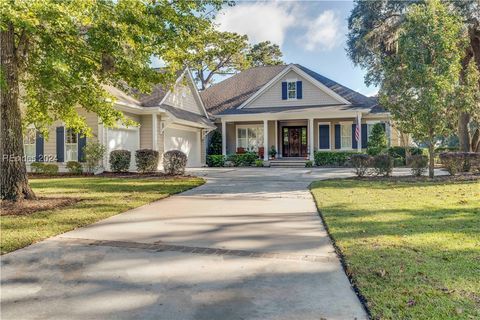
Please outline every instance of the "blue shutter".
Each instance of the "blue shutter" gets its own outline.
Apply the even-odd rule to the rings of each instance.
[[[357,141],[355,135],[356,124],[352,124],[352,149],[357,149],[358,146]]]
[[[282,100],[287,100],[287,82],[282,82]]]
[[[368,140],[368,133],[367,124],[362,124],[361,127],[361,132],[362,148],[367,148]]]
[[[56,148],[57,158],[57,162],[64,162],[64,158],[65,138],[65,128],[63,127],[57,127],[56,130]]]
[[[319,128],[319,149],[330,149],[330,126],[328,125],[320,125]]]
[[[341,131],[340,124],[336,124],[335,127],[335,149],[341,149]]]
[[[36,152],[35,161],[39,162],[43,162],[44,160],[44,139],[42,135],[37,131],[36,134]]]
[[[86,136],[82,135],[83,134],[78,134],[78,161],[81,162],[85,162],[84,148],[86,145]]]
[[[297,95],[297,99],[302,99],[302,81],[297,81],[296,84]]]
[[[381,123],[382,126],[385,133],[386,133],[386,124],[385,123]]]

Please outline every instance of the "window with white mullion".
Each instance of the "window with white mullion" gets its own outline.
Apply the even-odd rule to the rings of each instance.
[[[287,84],[287,93],[288,99],[296,99],[297,95],[297,87],[296,89],[297,84],[296,81],[288,81]]]
[[[344,123],[346,124],[341,124],[341,149],[351,149],[352,147],[352,124],[350,123]]]
[[[78,134],[76,133],[71,129],[67,129],[65,135],[65,161],[78,161]]]
[[[25,158],[26,158],[28,162],[33,161],[35,161],[36,151],[36,129],[34,128],[27,128],[25,133],[24,140],[24,148]]]
[[[248,151],[258,151],[258,148],[263,147],[263,127],[254,126],[252,127],[241,127],[237,128],[237,148],[243,148]]]

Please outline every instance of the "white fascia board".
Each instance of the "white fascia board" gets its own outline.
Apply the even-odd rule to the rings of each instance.
[[[322,112],[320,116],[318,112],[287,113],[281,114],[273,114],[269,113],[259,114],[251,114],[231,115],[217,116],[220,121],[230,122],[241,121],[250,121],[273,120],[302,120],[311,118],[318,119],[326,119],[347,118],[351,117],[356,118],[358,111],[345,111],[341,112]]]

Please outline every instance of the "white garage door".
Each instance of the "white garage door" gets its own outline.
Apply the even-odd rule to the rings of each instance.
[[[107,129],[107,140],[108,156],[111,151],[121,149],[125,150],[129,150],[131,153],[130,171],[136,171],[135,156],[135,151],[139,149],[139,132],[138,128],[127,129]]]
[[[200,133],[198,129],[191,129],[187,127],[176,126],[171,128],[167,128],[165,131],[165,151],[174,150],[179,150],[183,152],[187,155],[187,167],[201,167],[201,150]]]

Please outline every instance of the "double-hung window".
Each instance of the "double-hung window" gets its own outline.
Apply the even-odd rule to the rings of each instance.
[[[288,99],[296,99],[297,97],[297,82],[295,81],[288,81],[287,84],[287,93]]]
[[[352,147],[352,123],[342,123],[340,124],[341,128],[341,149],[351,149]]]
[[[71,129],[66,129],[65,136],[65,161],[78,161],[78,134],[76,133]]]
[[[25,157],[27,162],[31,162],[35,161],[36,151],[36,129],[34,128],[27,128],[25,133],[24,140],[24,149]]]
[[[258,151],[258,147],[263,147],[263,126],[237,126],[237,148],[242,148],[248,151]]]

